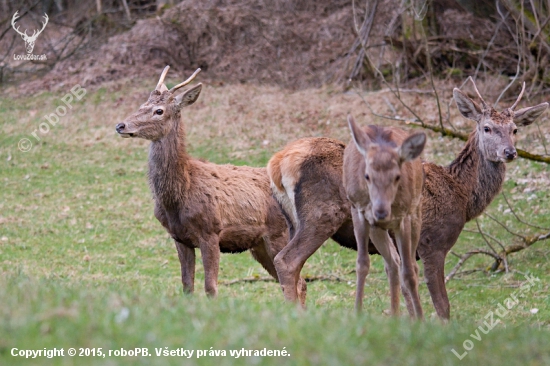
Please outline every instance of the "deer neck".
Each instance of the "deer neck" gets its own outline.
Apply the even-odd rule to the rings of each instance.
[[[175,207],[184,200],[185,193],[189,188],[189,170],[190,158],[187,152],[185,144],[185,130],[179,114],[177,114],[173,129],[162,139],[151,142],[149,153],[149,184],[155,199],[166,208]]]
[[[494,162],[487,160],[479,146],[479,138],[477,130],[470,134],[469,138],[465,146],[458,156],[448,167],[449,172],[457,182],[465,188],[464,191],[467,195],[466,212],[466,220],[469,221],[482,213],[500,191],[505,177],[506,168],[504,163],[500,162]]]

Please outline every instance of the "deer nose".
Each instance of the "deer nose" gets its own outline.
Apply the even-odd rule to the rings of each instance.
[[[506,147],[504,151],[505,155],[508,160],[512,160],[516,158],[517,154],[517,152],[515,148],[513,147]]]
[[[377,220],[381,220],[385,219],[388,215],[388,212],[384,209],[377,209],[375,212],[375,217]]]
[[[122,133],[125,128],[126,127],[124,123],[118,123],[116,126],[116,130],[118,133]]]

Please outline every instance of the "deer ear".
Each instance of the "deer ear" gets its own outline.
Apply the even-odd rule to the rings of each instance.
[[[514,121],[517,125],[526,126],[531,124],[541,116],[545,112],[549,105],[548,103],[543,103],[538,105],[521,109],[514,113]]]
[[[413,134],[406,138],[401,146],[398,150],[402,163],[403,162],[412,160],[418,157],[422,152],[425,146],[426,142],[426,137],[425,133],[421,132]]]
[[[460,112],[464,117],[477,122],[481,121],[482,112],[481,107],[475,102],[470,98],[458,89],[454,87],[453,91],[453,95],[457,105]]]
[[[355,122],[352,116],[348,114],[348,124],[354,143],[358,150],[362,155],[366,155],[368,148],[371,143],[371,141],[365,131],[360,128]]]
[[[198,98],[202,89],[202,84],[200,83],[187,90],[183,93],[175,97],[175,102],[176,106],[180,109],[184,107],[188,106],[194,103]]]

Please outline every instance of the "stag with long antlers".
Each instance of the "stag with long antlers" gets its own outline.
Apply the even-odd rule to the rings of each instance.
[[[45,20],[42,24],[42,29],[38,30],[33,30],[33,34],[31,36],[27,35],[27,29],[23,32],[19,31],[19,26],[16,27],[16,21],[19,17],[17,10],[16,13],[13,15],[11,23],[14,30],[19,34],[20,34],[25,43],[26,51],[29,54],[33,52],[34,47],[37,37],[42,33],[45,28],[47,24],[49,19],[47,14],[44,14],[44,18]]]
[[[170,66],[166,66],[155,89],[139,110],[115,126],[119,135],[126,138],[133,137],[143,138],[151,141],[149,156],[149,181],[155,202],[155,216],[166,229],[175,242],[181,266],[182,281],[185,292],[194,292],[195,249],[200,249],[205,275],[205,292],[214,297],[218,291],[217,286],[220,252],[234,253],[250,250],[253,256],[274,278],[278,279],[273,260],[275,256],[288,242],[288,231],[285,219],[277,203],[272,196],[266,169],[242,166],[220,165],[192,158],[188,155],[185,144],[185,131],[181,116],[182,108],[191,105],[197,100],[202,88],[200,83],[178,95],[176,91],[191,82],[198,73],[200,68],[187,80],[168,90],[163,81]],[[300,280],[299,290],[305,302],[305,281]]]

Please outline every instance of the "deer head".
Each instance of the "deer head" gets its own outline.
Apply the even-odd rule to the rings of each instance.
[[[467,96],[456,87],[453,91],[453,96],[462,115],[467,118],[477,122],[477,129],[479,145],[480,150],[489,161],[498,162],[509,162],[513,160],[517,157],[517,152],[515,148],[515,136],[517,132],[517,126],[526,126],[531,124],[548,108],[548,103],[544,103],[531,107],[525,108],[515,111],[515,109],[521,99],[525,89],[525,83],[523,83],[521,92],[514,104],[510,107],[499,112],[487,104],[481,96],[472,78],[470,77],[476,93],[481,101],[481,106]]]
[[[197,100],[202,88],[202,84],[200,83],[176,96],[175,92],[182,87],[190,83],[202,69],[197,69],[187,80],[175,86],[169,90],[164,83],[164,79],[170,67],[166,66],[162,73],[156,88],[151,93],[149,99],[145,103],[141,105],[137,112],[129,116],[123,122],[116,124],[116,132],[124,138],[135,137],[143,138],[152,141],[160,140],[170,132],[181,116],[180,112],[182,108],[192,104]]]
[[[379,143],[371,140],[369,136],[363,129],[359,128],[352,117],[348,115],[348,123],[354,143],[358,150],[363,156],[365,160],[365,170],[364,175],[370,198],[370,207],[372,212],[364,214],[367,218],[372,218],[374,222],[383,222],[391,218],[391,207],[395,199],[401,180],[401,167],[404,162],[413,160],[419,156],[423,150],[426,142],[426,136],[423,132],[413,134],[407,137],[400,146],[399,146],[388,138],[384,141]],[[383,134],[389,132],[384,131]]]
[[[42,32],[45,28],[47,24],[49,19],[46,13],[44,16],[45,22],[42,23],[42,28],[38,31],[33,29],[33,33],[31,36],[27,35],[27,28],[23,33],[19,31],[19,27],[15,25],[16,21],[19,17],[18,14],[18,10],[13,16],[11,23],[14,30],[19,34],[20,34],[25,43],[26,51],[28,54],[32,53],[37,38]]]

